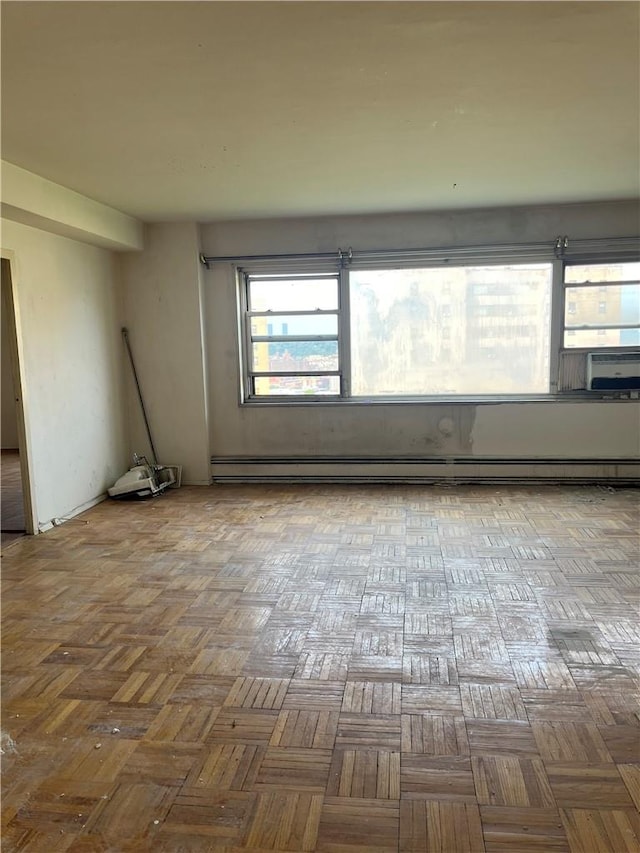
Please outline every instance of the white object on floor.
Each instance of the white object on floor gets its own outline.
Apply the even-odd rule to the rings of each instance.
[[[181,466],[149,465],[145,459],[145,464],[137,464],[117,480],[115,484],[107,490],[111,498],[137,497],[141,498],[154,496],[160,494],[166,489],[170,487],[176,488],[180,486],[181,478]]]

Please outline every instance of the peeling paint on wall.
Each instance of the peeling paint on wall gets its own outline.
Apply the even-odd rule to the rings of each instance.
[[[437,430],[440,438],[438,446],[440,451],[457,455],[467,455],[472,453],[473,443],[473,427],[475,422],[476,406],[456,406],[449,409],[441,408],[437,414],[441,415],[437,423]]]

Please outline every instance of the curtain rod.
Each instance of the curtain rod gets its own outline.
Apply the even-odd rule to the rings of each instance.
[[[341,261],[343,257],[343,251],[339,250],[335,252],[316,253],[278,254],[252,255],[210,256],[201,253],[199,257],[202,264],[208,267],[213,263],[220,263],[229,262],[234,263],[258,261],[272,261],[307,260],[332,260]],[[349,255],[352,250],[348,250]]]
[[[485,256],[516,251],[522,254],[529,252],[533,254],[545,249],[553,251],[556,258],[561,258],[579,251],[604,251],[625,248],[637,252],[640,248],[640,237],[621,237],[571,240],[565,234],[548,241],[530,243],[490,244],[435,248],[383,249],[354,251],[351,247],[345,250],[338,248],[336,252],[250,255],[208,256],[203,253],[199,254],[200,262],[208,268],[215,263],[245,263],[269,261],[327,261],[334,260],[341,265],[345,265],[354,260],[382,258],[404,257],[453,259],[475,254]]]

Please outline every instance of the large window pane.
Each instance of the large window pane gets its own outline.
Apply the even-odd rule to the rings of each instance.
[[[338,287],[336,278],[324,279],[318,279],[311,278],[302,280],[251,280],[249,288],[250,311],[269,311],[280,312],[326,310],[336,310],[338,306]]]
[[[358,271],[350,272],[352,390],[353,396],[374,396],[468,394],[544,393],[549,391],[551,264],[529,264],[525,265]]]
[[[293,371],[338,371],[338,341],[283,341],[281,342],[261,342],[252,344],[253,356],[253,370],[257,372],[268,372],[289,373]]]
[[[338,320],[337,315],[284,315],[270,314],[251,317],[251,332],[253,337],[260,336],[307,336],[338,335]]]
[[[276,375],[265,377],[258,377],[254,378],[256,396],[296,396],[301,395],[312,396],[316,395],[325,396],[337,396],[340,392],[340,381],[338,376],[297,376]]]

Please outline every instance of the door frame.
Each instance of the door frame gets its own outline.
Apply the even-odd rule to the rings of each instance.
[[[0,249],[0,260],[2,267],[1,284],[2,310],[6,312],[7,325],[11,357],[17,420],[18,446],[19,452],[24,508],[25,528],[27,535],[39,532],[36,509],[35,494],[28,413],[28,402],[25,390],[24,361],[19,306],[17,297],[15,253],[10,250]]]

